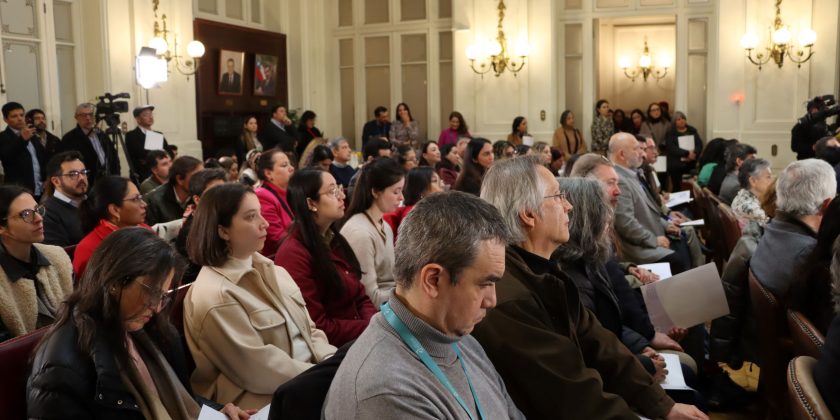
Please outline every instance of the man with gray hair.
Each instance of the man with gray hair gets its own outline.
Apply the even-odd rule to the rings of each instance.
[[[825,211],[836,194],[837,183],[832,166],[824,161],[813,158],[791,162],[779,175],[776,184],[776,216],[766,227],[763,235],[750,262],[751,269],[759,282],[767,288],[777,297],[783,299],[787,297],[789,289],[796,279],[817,241],[816,237]]]
[[[556,418],[560,416],[573,419],[636,418],[630,406],[651,418],[708,418],[693,406],[675,404],[615,335],[601,325],[590,311],[583,307],[574,283],[550,257],[553,251],[569,240],[569,212],[572,208],[551,172],[534,156],[523,156],[496,163],[486,174],[482,182],[481,197],[497,207],[515,240],[505,249],[504,274],[497,286],[498,305],[476,328],[474,334],[510,388],[512,399],[528,418]]]
[[[90,103],[82,103],[76,108],[75,117],[78,125],[64,135],[57,151],[59,152],[75,150],[81,153],[83,157],[83,163],[90,172],[88,176],[88,185],[93,186],[99,177],[107,175],[120,175],[120,161],[114,144],[107,136],[96,128],[95,106]]]
[[[495,286],[505,271],[505,246],[511,234],[496,208],[477,198],[458,191],[430,195],[419,202],[402,222],[397,240],[395,268],[396,288],[345,356],[331,384],[323,414],[325,419],[429,418],[442,419],[525,419],[508,394],[503,381],[482,348],[470,333],[496,303]]]
[[[330,167],[330,172],[335,178],[337,183],[345,187],[349,186],[351,180],[357,171],[350,164],[353,151],[348,141],[343,137],[338,137],[330,141],[330,146],[334,157]]]

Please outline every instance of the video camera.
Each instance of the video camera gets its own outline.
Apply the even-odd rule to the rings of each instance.
[[[120,93],[116,94],[106,93],[105,94],[96,98],[99,101],[96,105],[96,121],[97,125],[100,121],[104,120],[109,127],[113,128],[119,126],[120,118],[118,114],[128,112],[129,105],[127,101],[118,101],[115,99],[129,99],[130,97],[129,93]]]
[[[829,94],[815,97],[808,102],[806,106],[808,112],[799,120],[800,124],[811,125],[824,121],[826,118],[840,114],[840,107],[838,105],[834,95]]]

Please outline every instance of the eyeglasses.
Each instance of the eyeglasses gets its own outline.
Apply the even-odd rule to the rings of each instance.
[[[46,212],[46,210],[44,206],[39,205],[33,209],[26,209],[22,211],[17,215],[11,217],[19,217],[23,220],[28,223],[35,223],[35,215],[36,213],[42,217],[42,219]],[[10,217],[5,217],[7,218],[3,218],[3,221],[8,221]]]
[[[146,203],[145,202],[142,195],[140,194],[136,195],[136,196],[123,199],[123,201],[131,201],[138,205],[144,203]]]
[[[559,193],[543,197],[545,199],[553,198],[558,199],[561,201],[568,201],[567,198],[566,193],[564,192],[559,192]]]
[[[340,199],[345,196],[343,189],[341,185],[331,186],[330,188],[327,192],[321,193],[319,194],[324,195],[333,195],[336,199]]]
[[[163,309],[167,307],[172,300],[173,292],[180,289],[175,289],[167,291],[157,290],[154,289],[150,286],[142,282],[138,281],[139,284],[146,289],[147,298],[146,305],[151,308],[158,308]]]
[[[74,170],[67,173],[59,174],[59,176],[62,176],[70,178],[71,180],[75,180],[79,179],[80,176],[84,176],[87,177],[92,171],[85,169],[85,170],[78,171],[80,170]]]
[[[90,112],[92,113],[77,113],[76,116],[79,117],[92,118],[94,115],[94,113]]]

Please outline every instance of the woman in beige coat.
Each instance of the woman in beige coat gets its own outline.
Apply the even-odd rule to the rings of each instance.
[[[203,266],[184,303],[184,324],[186,340],[196,364],[191,380],[195,392],[208,399],[230,401],[244,408],[260,408],[269,403],[275,388],[333,354],[336,350],[309,317],[300,290],[287,272],[260,254],[266,235],[267,223],[260,213],[260,204],[254,192],[241,184],[225,184],[207,191],[200,201],[187,244],[190,261]]]

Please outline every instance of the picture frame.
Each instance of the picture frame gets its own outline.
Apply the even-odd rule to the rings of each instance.
[[[245,53],[241,51],[226,50],[222,49],[219,56],[219,74],[217,86],[219,95],[224,95],[241,96],[243,92],[244,77],[243,76]]]
[[[262,54],[255,54],[254,71],[254,78],[253,95],[258,96],[276,96],[277,92],[277,67],[279,60],[277,56]]]

